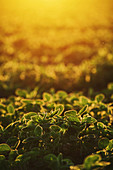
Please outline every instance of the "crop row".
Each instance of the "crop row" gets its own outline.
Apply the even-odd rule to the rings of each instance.
[[[104,103],[105,97],[103,94],[96,95],[94,101],[84,96],[79,93],[72,93],[68,94],[64,91],[58,91],[56,94],[53,90],[51,93],[44,92],[41,96],[37,93],[37,87],[33,91],[29,92],[24,90],[16,89],[16,96],[11,96],[7,99],[3,98],[0,99],[0,163],[0,169],[7,170],[11,169],[12,170],[20,169],[25,170],[34,169],[52,169],[60,170],[63,169],[92,169],[99,168],[104,169],[107,165],[109,169],[113,167],[113,122],[112,116],[113,112],[113,103]]]

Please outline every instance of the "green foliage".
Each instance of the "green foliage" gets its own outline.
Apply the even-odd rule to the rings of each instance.
[[[96,96],[95,99],[98,103],[101,102],[102,102],[105,97],[103,94],[100,94]]]
[[[92,156],[88,156],[86,159],[85,157],[84,163],[84,167],[88,170],[90,169],[97,164],[99,164],[97,163],[101,161],[101,157],[98,155],[91,155]]]
[[[9,104],[7,107],[8,114],[9,113],[15,113],[15,112],[14,108],[12,104]]]
[[[43,93],[43,98],[45,102],[49,102],[51,99],[52,98],[50,94],[48,93]]]
[[[3,155],[1,154],[6,155],[11,151],[11,149],[7,144],[3,143],[4,144],[0,144],[0,154]]]
[[[19,95],[18,96],[26,98],[27,94],[27,91],[25,90],[17,89],[15,93],[17,94],[15,95]]]
[[[66,111],[64,114],[67,118],[69,121],[73,121],[78,122],[80,121],[76,111],[74,110],[68,110],[70,111]]]
[[[59,91],[53,94],[45,93],[41,95],[35,94],[35,98],[31,98],[30,93],[26,91],[26,95],[13,96],[6,99],[1,99],[0,122],[0,163],[1,169],[5,168],[6,170],[11,168],[15,170],[22,169],[29,170],[33,168],[34,170],[39,169],[54,169],[59,170],[78,169],[82,170],[85,169],[89,169],[99,168],[104,169],[105,166],[112,166],[113,142],[112,135],[113,137],[112,103],[105,103],[103,102],[105,99],[102,94],[99,94],[92,100],[84,96],[79,93],[72,93],[68,94],[63,91]]]
[[[87,105],[85,106],[79,111],[79,115],[82,115],[87,109]]]

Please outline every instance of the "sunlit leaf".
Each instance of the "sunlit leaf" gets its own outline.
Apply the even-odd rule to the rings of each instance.
[[[89,123],[89,124],[97,122],[98,121],[94,118],[90,116],[85,115],[82,120],[83,123]]]
[[[22,99],[21,101],[24,103],[28,104],[33,102],[33,100],[29,99]]]
[[[11,150],[11,148],[9,147],[10,146],[4,143],[3,143],[1,144],[0,145],[0,152],[1,156],[3,153],[3,155],[9,153]]]
[[[48,93],[44,92],[46,93],[43,93],[43,100],[46,102],[50,102],[48,101],[52,100],[52,96]]]
[[[66,111],[64,114],[68,119],[70,121],[80,122],[79,117],[77,115],[77,111],[73,110],[68,110],[70,111]]]
[[[57,114],[58,115],[60,116],[63,112],[64,110],[64,105],[60,104],[59,103],[56,107],[56,110],[59,110]]]
[[[29,119],[33,116],[37,115],[37,113],[35,112],[30,112],[25,114],[24,113],[24,117],[27,119]]]
[[[9,104],[7,107],[8,114],[9,113],[15,113],[15,110],[12,104]]]
[[[98,103],[103,101],[105,97],[104,94],[99,94],[97,95],[96,95],[95,99]]]
[[[87,105],[85,106],[79,111],[78,115],[82,115],[85,111],[87,111],[88,106]]]
[[[27,123],[27,127],[29,127],[34,128],[35,126],[34,121],[33,120],[29,120]]]
[[[68,110],[70,111],[66,111],[64,114],[64,116],[70,117],[71,116],[77,116],[77,111],[75,110]]]
[[[84,105],[88,104],[89,100],[88,98],[84,96],[80,96],[80,102]]]
[[[18,89],[17,89],[15,93],[17,94],[15,95],[19,95],[18,96],[26,98],[27,94],[27,91],[26,90]]]
[[[85,158],[84,162],[84,166],[87,170],[91,169],[94,165],[100,161],[101,161],[101,156],[97,154],[93,154],[95,155],[89,155],[89,156]]]
[[[67,97],[67,93],[64,91],[58,91],[57,93],[60,98],[66,98]]]
[[[102,130],[102,129],[106,128],[106,125],[105,124],[101,122],[97,122],[97,127]]]
[[[107,151],[112,151],[113,149],[113,140],[112,138],[109,142],[108,146],[106,148]]]
[[[15,162],[20,162],[23,158],[23,154],[21,154],[17,156]]]

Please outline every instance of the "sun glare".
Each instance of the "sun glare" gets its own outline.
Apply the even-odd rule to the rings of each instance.
[[[70,23],[73,20],[77,22],[81,22],[81,24],[86,25],[93,21],[96,22],[105,22],[107,21],[106,17],[107,15],[111,15],[112,11],[111,7],[113,3],[112,4],[112,0],[99,0],[101,1],[96,0],[6,0],[5,2],[2,0],[1,0],[0,5],[1,3],[1,11],[4,11],[4,9],[7,9],[15,11],[15,15],[13,16],[17,15],[18,17],[18,11],[20,16],[20,13],[24,19],[26,14],[27,18],[30,14],[31,19],[32,18],[30,22],[35,19],[35,20],[40,17],[40,21],[42,18],[46,18],[45,21],[49,23],[49,19],[53,18],[55,20],[59,21],[64,22],[64,20],[68,20]],[[9,12],[5,11],[5,15],[9,14],[7,13]],[[10,14],[12,14],[11,11]],[[34,16],[35,14],[35,18]]]

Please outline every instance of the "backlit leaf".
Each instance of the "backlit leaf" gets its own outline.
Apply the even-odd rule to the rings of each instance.
[[[98,103],[103,101],[105,97],[104,94],[99,94],[97,95],[96,95],[95,99]]]
[[[4,143],[3,143],[1,144],[0,145],[0,152],[1,156],[3,153],[3,155],[9,153],[11,150],[11,148],[9,147],[10,146]]]
[[[45,102],[49,102],[52,98],[52,96],[48,93],[44,92],[46,93],[43,93],[43,98]]]
[[[15,113],[15,110],[12,104],[9,104],[7,107],[8,114],[9,113]]]
[[[82,115],[85,111],[87,111],[88,106],[87,105],[85,106],[79,111],[78,115]]]
[[[56,111],[57,109],[58,111],[57,115],[61,115],[63,113],[64,109],[64,105],[60,104],[59,103],[56,107]]]
[[[37,115],[37,113],[35,112],[30,112],[25,114],[24,113],[24,117],[27,119],[29,119],[33,116]]]
[[[93,154],[95,155],[91,155],[85,158],[84,162],[84,166],[87,170],[91,169],[94,165],[100,161],[101,161],[101,156],[97,154]]]
[[[41,136],[43,133],[43,128],[40,126],[38,124],[34,130],[34,134],[37,136]]]

